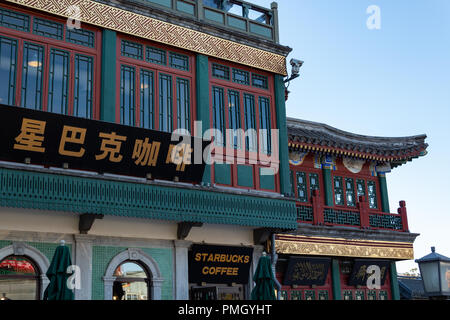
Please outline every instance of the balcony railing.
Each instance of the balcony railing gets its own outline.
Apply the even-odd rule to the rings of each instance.
[[[268,40],[271,40],[277,43],[279,42],[278,29],[278,16],[276,3],[273,3],[271,8],[269,9],[247,2],[239,0],[145,0],[145,4],[154,5],[166,8],[183,15],[187,15],[199,20],[203,20],[212,23],[217,24]]]
[[[336,226],[340,226],[353,227],[363,229],[372,229],[391,230],[403,232],[409,232],[407,218],[407,213],[405,201],[400,201],[397,214],[377,212],[371,210],[365,197],[360,196],[356,208],[341,208],[325,206],[320,200],[319,194],[319,190],[314,190],[310,203],[303,203],[297,202],[297,218],[299,223],[307,223],[315,225]]]

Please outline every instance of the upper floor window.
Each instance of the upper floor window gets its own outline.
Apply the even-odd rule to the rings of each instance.
[[[183,53],[161,47],[153,43],[137,42],[124,36],[119,39],[118,49],[120,53],[117,66],[120,76],[118,83],[117,104],[118,111],[117,121],[124,125],[137,126],[144,128],[170,132],[176,129],[185,129],[190,132],[193,120],[193,100],[194,96],[192,87],[193,77],[192,67],[193,57]]]
[[[95,46],[100,35],[96,29],[84,26],[80,29],[65,29],[63,21],[55,21],[5,8],[0,8],[0,51],[1,55],[0,66],[0,103],[20,106],[32,109],[88,118],[97,118],[99,113],[97,105],[99,100],[98,88],[99,76],[99,48]]]
[[[367,196],[369,204],[369,208],[373,209],[377,209],[378,205],[377,205],[376,182],[371,180],[365,180],[360,178],[356,179],[352,178],[344,178],[337,176],[333,177],[334,189],[334,196],[336,205],[345,205],[351,207],[356,207],[356,204],[359,200],[360,196]],[[367,183],[367,192],[366,189],[366,181]]]
[[[296,195],[300,202],[308,202],[312,198],[314,190],[320,190],[320,186],[319,175],[318,173],[311,173],[299,171],[295,171],[295,184],[293,184],[293,191],[297,190]],[[294,183],[293,179],[291,179],[291,183]],[[296,185],[296,190],[295,188]]]

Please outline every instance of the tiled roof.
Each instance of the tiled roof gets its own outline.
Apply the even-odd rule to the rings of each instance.
[[[359,158],[391,162],[394,166],[399,165],[405,162],[426,154],[427,143],[425,143],[426,135],[421,135],[405,137],[380,137],[360,135],[340,130],[325,124],[292,118],[287,118],[287,123],[289,146],[290,149],[300,149],[333,154],[337,154]]]

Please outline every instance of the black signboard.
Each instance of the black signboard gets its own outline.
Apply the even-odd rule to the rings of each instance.
[[[369,266],[374,265],[378,266],[380,269],[380,284],[384,286],[385,279],[387,274],[389,270],[390,261],[384,260],[371,260],[355,259],[352,272],[350,276],[348,284],[352,286],[360,285],[361,286],[366,286],[367,284],[368,277],[370,277],[372,273],[368,273]]]
[[[288,265],[284,276],[283,283],[285,285],[323,285],[327,277],[331,259],[327,258],[310,258],[290,257]]]
[[[174,142],[170,133],[63,115],[17,107],[0,105],[0,160],[24,163],[28,157],[30,163],[47,166],[62,167],[66,163],[70,169],[76,169],[104,173],[108,173],[141,177],[150,177],[156,179],[173,180],[176,176],[180,182],[201,182],[205,166],[203,159],[203,151],[209,142],[188,136],[177,136]]]
[[[252,261],[253,248],[243,247],[213,246],[205,245],[193,245],[189,255],[189,283],[202,283],[229,284],[233,283],[240,284],[247,284],[249,279],[249,272]]]

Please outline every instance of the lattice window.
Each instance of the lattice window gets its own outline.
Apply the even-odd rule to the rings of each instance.
[[[343,296],[344,300],[353,300],[353,292],[350,290],[344,290],[343,292]]]
[[[288,300],[288,291],[284,290],[280,291],[280,300]]]
[[[361,179],[357,179],[356,181],[357,191],[357,197],[364,196],[366,195],[365,182],[365,181]]]
[[[307,202],[308,200],[307,192],[307,188],[306,173],[302,172],[298,172],[296,173],[297,183],[297,196],[300,202]]]
[[[172,79],[172,75],[162,74],[162,72],[159,76],[159,127],[160,131],[172,132],[172,110],[173,100]]]
[[[313,290],[305,290],[304,293],[305,297],[305,300],[316,300],[315,291]]]
[[[177,94],[177,111],[178,129],[185,129],[190,132],[190,102],[190,85],[188,79],[176,78]]]
[[[169,55],[169,66],[180,70],[189,71],[189,60],[188,56],[172,52],[170,52]]]
[[[167,65],[167,55],[166,51],[158,48],[150,47],[146,47],[146,61],[152,63],[163,65]]]
[[[220,146],[224,146],[226,142],[224,133],[225,131],[225,112],[224,89],[220,87],[215,87],[215,85],[212,89],[212,98],[213,120],[213,128],[218,130],[221,134],[217,135],[214,139],[215,144]]]
[[[334,176],[334,192],[335,204],[338,205],[344,205],[344,197],[343,188],[342,177],[340,177],[336,176],[335,178]]]
[[[365,292],[361,290],[357,290],[355,293],[355,299],[358,300],[365,300]]]
[[[143,59],[143,45],[141,44],[125,40],[121,40],[121,55],[127,57],[136,59],[141,60]]]
[[[329,292],[326,290],[319,290],[318,293],[318,300],[329,300]]]
[[[355,207],[356,205],[355,195],[354,184],[354,180],[351,178],[346,178],[345,180],[345,184],[346,198],[347,206]]]
[[[0,79],[2,79],[2,86],[0,86],[0,101],[5,104],[14,105],[15,101],[16,80],[17,58],[17,40],[11,39],[4,37],[0,37],[0,54],[1,58],[0,63]]]
[[[140,73],[140,125],[142,128],[153,129],[154,127],[154,73],[148,70],[142,69]]]
[[[319,182],[319,175],[314,173],[310,173],[309,175],[310,189],[310,196],[314,195],[313,194],[313,190],[318,190],[320,189]]]
[[[120,98],[121,124],[127,125],[134,126],[135,122],[135,109],[136,105],[135,98],[135,68],[131,66],[122,65],[121,68]]]
[[[38,18],[35,17],[33,20],[33,32],[34,34],[59,40],[63,40],[63,24],[51,21]]]
[[[378,205],[377,204],[376,183],[374,181],[369,181],[367,182],[368,188],[368,196],[369,208],[373,209],[377,209]]]
[[[367,299],[370,300],[377,300],[377,292],[374,290],[369,290],[367,294]]]
[[[43,46],[27,42],[24,42],[23,49],[22,85],[21,102],[20,106],[41,111],[42,105],[42,91],[44,59],[45,52]]]
[[[252,85],[255,87],[264,89],[268,89],[268,78],[265,76],[260,75],[256,74],[252,74]]]
[[[238,131],[241,127],[241,123],[240,118],[241,120],[240,105],[240,95],[239,91],[233,90],[228,90],[228,116],[229,124],[228,128],[230,129],[231,135],[230,139],[232,147],[236,149],[241,149],[241,138]]]
[[[230,80],[230,69],[229,67],[218,64],[212,64],[212,76],[216,78],[226,80]]]
[[[388,295],[387,291],[383,290],[382,289],[379,293],[379,300],[388,300]]]
[[[92,48],[94,48],[95,44],[95,36],[94,32],[88,30],[80,29],[71,29],[67,28],[66,31],[66,41],[69,42],[80,45]]]
[[[246,150],[253,152],[257,151],[257,142],[256,125],[255,102],[255,97],[250,94],[244,93],[244,111],[245,130],[248,134],[245,136]]]
[[[249,72],[246,71],[233,68],[232,73],[233,78],[233,82],[240,84],[246,85],[250,85],[250,77]]]
[[[50,112],[62,114],[68,114],[68,93],[69,89],[70,55],[68,51],[52,48],[50,51],[48,86],[48,111]]]
[[[9,28],[21,31],[28,32],[30,31],[29,26],[30,28],[30,17],[27,15],[20,13],[11,11],[6,9],[0,8],[0,26]]]
[[[292,290],[290,293],[290,300],[302,300],[302,292],[299,290]]]

